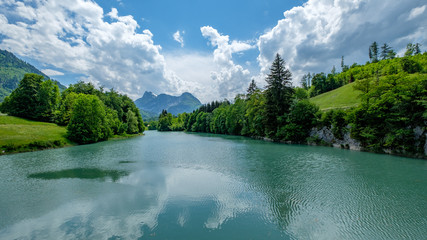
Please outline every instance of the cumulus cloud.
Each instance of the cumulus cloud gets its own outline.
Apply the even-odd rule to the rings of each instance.
[[[284,12],[284,19],[279,20],[276,26],[259,37],[258,46],[260,52],[258,60],[262,73],[267,73],[276,53],[280,53],[286,61],[294,75],[294,83],[298,82],[301,76],[308,71],[315,72],[327,72],[335,65],[339,67],[341,56],[345,56],[346,63],[350,65],[354,62],[363,63],[368,60],[367,49],[372,42],[376,41],[380,44],[387,43],[393,47],[398,52],[410,42],[419,42],[425,45],[426,37],[427,15],[423,14],[425,7],[425,2],[420,0],[402,1],[349,0],[310,0],[303,5]]]
[[[153,34],[148,30],[139,30],[139,26],[132,16],[119,16],[118,11],[113,8],[110,13],[105,14],[102,8],[93,1],[83,0],[60,1],[46,0],[48,1],[24,2],[10,1],[2,2],[3,10],[0,10],[0,34],[4,37],[0,42],[0,48],[7,49],[22,56],[26,56],[67,71],[85,75],[82,79],[109,88],[114,88],[135,98],[142,95],[143,91],[147,90],[169,92],[175,92],[174,86],[170,82],[179,82],[179,79],[168,78],[164,57],[160,53],[161,47],[153,42]]]
[[[228,35],[221,35],[217,30],[210,26],[205,26],[201,28],[202,35],[209,40],[211,45],[216,48],[213,53],[213,62],[218,66],[218,71],[211,71],[210,78],[214,86],[218,86],[216,89],[220,98],[225,98],[232,99],[237,93],[243,93],[250,80],[250,74],[249,70],[244,68],[240,65],[233,62],[232,57],[233,54],[245,51],[255,47],[248,43],[234,40],[230,42]]]
[[[179,30],[173,34],[173,37],[176,42],[180,43],[181,47],[184,47],[184,43],[183,34],[186,32],[182,31],[182,34]]]

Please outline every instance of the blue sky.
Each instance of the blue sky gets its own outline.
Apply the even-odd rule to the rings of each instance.
[[[193,0],[182,1],[160,0],[70,0],[66,1],[54,0],[0,0],[0,49],[9,50],[64,84],[74,83],[80,80],[115,89],[137,100],[145,91],[178,95],[184,92],[191,92],[203,102],[226,98],[231,99],[238,93],[244,93],[252,78],[261,87],[265,85],[265,77],[276,53],[281,54],[293,74],[293,84],[297,86],[302,75],[308,72],[329,72],[334,65],[340,70],[341,55],[345,57],[345,63],[349,65],[355,62],[362,64],[368,60],[368,47],[374,40],[380,44],[387,43],[400,55],[404,54],[406,43],[421,43],[423,52],[427,46],[427,3],[423,0],[396,1],[392,0],[240,0],[201,1]]]

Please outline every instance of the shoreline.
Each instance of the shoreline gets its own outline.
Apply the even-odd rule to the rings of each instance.
[[[16,150],[9,151],[3,150],[0,151],[0,156],[2,156],[22,153],[49,150],[63,148],[78,146],[89,145],[87,144],[78,144],[70,141],[64,144],[60,145],[48,145],[56,141],[35,141],[30,143],[21,145],[14,145],[12,144],[14,148],[18,149]],[[116,135],[109,139],[104,141],[99,141],[101,142],[112,141],[122,140],[145,135],[144,133],[139,133],[141,134],[125,135]],[[48,146],[46,147],[40,146],[36,146],[39,144],[45,144]],[[88,143],[91,144],[95,144],[93,143]]]

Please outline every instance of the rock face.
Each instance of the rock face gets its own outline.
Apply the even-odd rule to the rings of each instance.
[[[331,145],[334,147],[343,148],[360,151],[360,150],[364,150],[360,142],[350,137],[350,128],[348,125],[342,140],[335,137],[332,131],[332,127],[313,128],[310,133],[310,138],[315,139],[314,143],[317,143]],[[414,135],[416,148],[423,152],[424,156],[420,155],[416,155],[415,157],[427,158],[427,131],[422,127],[416,127],[413,129]],[[382,149],[386,153],[393,154],[392,149]],[[402,155],[406,155],[404,152]]]
[[[320,128],[322,129],[313,128],[310,133],[310,136],[322,141],[335,147],[347,148],[352,150],[356,150],[358,151],[362,150],[361,143],[358,141],[350,137],[350,133],[349,128],[343,136],[342,140],[337,138],[333,135],[331,128],[326,127]]]
[[[173,114],[174,115],[185,112],[190,113],[195,110],[201,106],[201,102],[195,97],[190,93],[186,92],[179,96],[174,96],[163,94],[156,95],[151,92],[145,92],[142,98],[137,99],[135,102],[136,106],[140,109],[143,115],[145,114],[151,116],[157,117],[164,109]]]

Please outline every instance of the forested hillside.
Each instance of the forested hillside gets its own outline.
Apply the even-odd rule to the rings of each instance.
[[[156,128],[162,131],[173,130],[179,130],[262,137],[267,137],[276,141],[284,141],[299,142],[316,141],[313,137],[309,138],[311,129],[325,127],[331,128],[335,137],[341,138],[349,131],[352,138],[360,142],[363,148],[370,151],[383,152],[385,148],[396,154],[423,155],[427,129],[427,53],[418,54],[401,58],[387,59],[366,64],[362,66],[354,66],[341,73],[335,73],[325,78],[324,87],[329,84],[326,80],[337,79],[344,83],[352,83],[340,88],[351,95],[349,99],[350,104],[341,109],[340,100],[333,97],[328,92],[324,93],[323,104],[323,113],[315,103],[321,103],[320,98],[308,101],[311,92],[316,91],[316,87],[323,86],[319,83],[305,88],[293,88],[290,84],[291,74],[285,67],[283,60],[278,55],[272,65],[270,73],[266,79],[268,87],[262,91],[252,82],[246,94],[236,96],[233,103],[225,102],[201,108],[190,114],[182,114],[175,118],[166,112],[162,113]],[[340,98],[347,97],[345,93],[341,96],[334,96]]]
[[[6,96],[8,96],[12,91],[18,87],[19,81],[23,78],[26,73],[34,73],[42,76],[47,79],[49,79],[49,77],[33,66],[23,61],[18,58],[12,53],[5,50],[0,50],[0,102],[2,102]],[[60,84],[59,82],[55,81],[55,82],[61,90],[64,90],[66,87]]]

